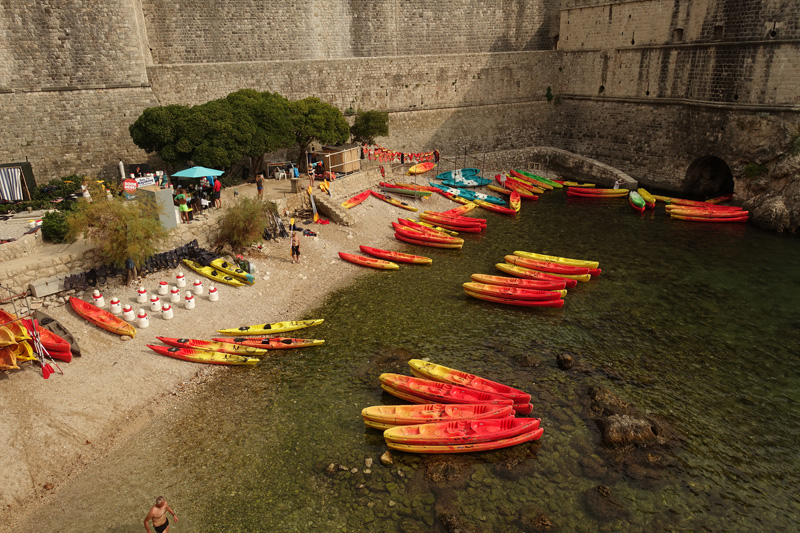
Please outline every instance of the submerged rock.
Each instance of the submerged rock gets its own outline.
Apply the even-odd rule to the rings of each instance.
[[[604,520],[611,520],[625,516],[628,514],[622,503],[612,496],[610,488],[604,485],[600,485],[587,489],[583,494],[584,505],[587,511],[595,517]]]
[[[520,513],[520,522],[524,531],[529,532],[540,532],[552,530],[555,526],[545,513],[535,505],[530,505],[522,510]]]
[[[557,363],[559,367],[564,370],[568,370],[574,367],[574,361],[572,356],[566,353],[562,353],[557,356]]]
[[[601,428],[604,443],[613,446],[622,446],[634,444],[647,446],[653,444],[664,444],[664,439],[659,436],[659,431],[652,421],[645,418],[640,418],[627,415],[613,415],[600,421],[599,424]]]
[[[394,461],[392,457],[391,452],[387,450],[387,451],[382,454],[380,458],[381,463],[385,466],[390,466],[394,464]]]

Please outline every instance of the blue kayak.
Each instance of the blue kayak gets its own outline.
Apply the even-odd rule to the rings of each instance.
[[[468,178],[460,178],[446,179],[441,182],[445,185],[453,187],[478,187],[488,185],[493,181],[476,175]]]
[[[475,192],[471,190],[455,188],[440,184],[435,184],[429,182],[431,186],[435,187],[445,192],[459,196],[467,200],[473,200],[478,199],[502,206],[507,206],[508,204],[503,199],[487,194]]]
[[[449,171],[441,173],[436,176],[436,179],[443,180],[447,180],[457,178],[470,178],[480,174],[480,170],[476,168],[464,168],[460,169],[457,169],[453,171]]]

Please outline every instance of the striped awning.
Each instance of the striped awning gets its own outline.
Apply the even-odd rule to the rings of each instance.
[[[22,180],[22,169],[19,167],[6,167],[0,169],[0,200],[13,201],[19,201],[24,199],[21,178]]]

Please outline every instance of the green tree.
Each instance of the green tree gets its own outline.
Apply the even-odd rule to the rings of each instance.
[[[261,241],[263,232],[268,220],[269,204],[250,197],[239,196],[232,207],[225,212],[219,223],[220,232],[217,239],[218,244],[229,244],[235,249],[240,250],[251,244]]]
[[[140,198],[135,201],[126,201],[119,198],[107,199],[103,191],[99,187],[93,191],[94,200],[90,203],[81,201],[73,212],[68,214],[67,221],[69,229],[65,238],[72,242],[81,234],[99,246],[104,259],[123,269],[127,259],[131,259],[138,269],[152,255],[158,251],[160,246],[168,236],[168,231],[163,227],[158,218],[159,212],[155,202]]]
[[[354,142],[361,144],[365,143],[370,145],[374,144],[376,137],[383,137],[388,136],[389,132],[388,125],[388,113],[377,111],[359,111],[356,116],[354,123],[350,128],[350,133]]]
[[[250,158],[250,167],[254,170],[260,170],[266,153],[291,146],[295,143],[292,125],[292,120],[288,99],[277,93],[261,92],[250,89],[243,89],[230,94],[225,98],[233,107],[239,120],[250,121],[254,123],[255,130],[244,150],[246,155]]]
[[[128,129],[134,143],[148,153],[156,152],[165,162],[176,165],[182,163],[179,159],[178,154],[174,147],[179,137],[179,126],[181,119],[187,115],[189,108],[185,106],[175,105],[147,108]]]
[[[341,111],[333,105],[326,103],[315,97],[310,97],[296,101],[291,101],[289,105],[291,110],[294,135],[294,139],[300,150],[299,171],[307,172],[307,159],[306,155],[308,147],[314,140],[324,143],[343,143],[349,138],[349,126]]]

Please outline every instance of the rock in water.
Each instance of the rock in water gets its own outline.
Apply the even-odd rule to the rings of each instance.
[[[394,464],[394,462],[391,454],[388,450],[382,454],[380,458],[381,463],[385,466],[390,466]]]
[[[584,504],[588,512],[599,519],[610,520],[626,516],[628,513],[621,503],[612,496],[609,487],[602,485],[597,485],[599,486],[587,489],[584,493]]]
[[[573,358],[569,354],[563,353],[557,356],[557,363],[559,367],[564,370],[568,370],[572,368],[574,364]]]
[[[612,415],[601,422],[603,439],[606,444],[614,446],[623,446],[631,444],[643,445],[656,444],[662,444],[658,434],[658,429],[647,419],[634,417],[627,415]]]

